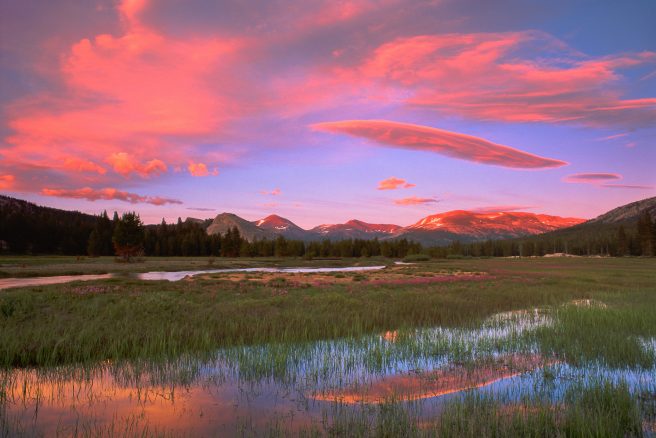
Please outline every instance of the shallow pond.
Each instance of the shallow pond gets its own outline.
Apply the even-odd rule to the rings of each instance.
[[[434,328],[390,331],[360,338],[295,344],[273,344],[225,349],[204,357],[184,357],[168,363],[103,363],[87,368],[73,367],[0,371],[0,433],[33,435],[110,434],[172,433],[193,436],[227,436],[252,433],[261,434],[272,430],[327,429],[335,417],[347,413],[371,414],[379,404],[393,399],[410,408],[420,418],[435,418],[448,402],[471,393],[492,394],[517,405],[524,397],[537,394],[557,403],[570,385],[597,379],[627,382],[632,391],[656,391],[656,369],[612,369],[599,365],[576,368],[553,358],[541,357],[529,334],[554,323],[548,311],[533,310],[498,314],[474,328]],[[643,345],[652,352],[654,339],[645,339]]]
[[[110,274],[88,275],[74,275],[16,278],[8,278],[0,279],[0,290],[10,288],[36,286],[67,283],[78,281],[100,280],[104,279],[117,278],[124,276],[131,276],[143,280],[155,281],[159,280],[178,281],[186,277],[191,276],[205,274],[245,272],[286,273],[317,273],[340,272],[354,272],[378,270],[384,269],[386,266],[365,266],[363,267],[336,267],[314,268],[293,267],[291,268],[269,268],[263,267],[185,271],[156,271],[133,274]]]
[[[336,267],[314,268],[293,267],[289,268],[273,268],[261,267],[247,268],[219,269],[195,271],[183,271],[169,272],[165,271],[155,272],[149,272],[137,274],[137,278],[144,280],[159,280],[178,281],[188,276],[204,274],[229,273],[242,272],[285,273],[319,273],[342,272],[354,272],[378,270],[384,269],[386,266],[365,266],[363,267]]]

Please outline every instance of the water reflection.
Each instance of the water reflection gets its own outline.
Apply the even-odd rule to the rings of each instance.
[[[290,267],[292,268],[267,268],[263,267],[245,268],[203,270],[187,271],[154,271],[134,274],[135,277],[141,280],[147,280],[154,281],[158,280],[177,281],[181,280],[187,277],[204,274],[251,272],[276,273],[320,273],[343,272],[354,272],[380,270],[387,266],[359,266],[357,267],[336,267],[314,268]],[[103,280],[117,277],[117,274],[101,274],[97,275],[89,274],[87,275],[73,275],[0,279],[0,290],[11,288],[58,284],[68,283],[76,281]]]
[[[354,272],[378,270],[384,269],[386,266],[366,266],[362,267],[340,267],[308,268],[297,267],[285,268],[260,267],[248,268],[220,269],[193,271],[185,271],[169,272],[165,271],[157,272],[150,272],[137,274],[137,278],[144,280],[159,280],[178,281],[190,276],[205,274],[230,273],[244,272],[245,273],[253,272],[272,273],[320,273],[343,272]]]
[[[273,429],[296,430],[313,427],[322,430],[332,421],[331,416],[343,409],[366,412],[370,406],[388,399],[406,400],[419,417],[430,420],[440,413],[445,403],[472,391],[501,396],[511,405],[520,405],[525,396],[538,392],[556,404],[570,385],[592,379],[627,381],[633,391],[656,391],[655,369],[610,369],[600,365],[577,368],[540,356],[530,334],[554,323],[548,312],[532,310],[497,314],[476,328],[434,328],[391,331],[359,338],[296,344],[272,344],[224,349],[206,357],[182,357],[175,361],[163,363],[138,362],[102,363],[94,366],[0,371],[0,435],[69,435],[82,431],[89,434],[153,434],[163,432],[193,436],[227,436],[245,433],[262,433]],[[656,342],[650,338],[643,342],[646,349],[652,349]]]
[[[418,400],[437,397],[461,392],[467,390],[489,386],[502,380],[518,376],[554,364],[556,360],[548,360],[536,354],[521,355],[515,354],[480,361],[467,365],[454,365],[443,369],[425,372],[415,372],[383,377],[364,388],[357,386],[316,394],[312,397],[318,400],[333,401],[349,404],[365,403],[370,404],[378,404],[396,400],[405,401]]]

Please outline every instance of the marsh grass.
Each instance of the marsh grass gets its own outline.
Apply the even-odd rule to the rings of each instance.
[[[493,437],[516,436],[573,437],[635,437],[642,436],[642,415],[639,404],[625,383],[596,382],[588,385],[576,385],[567,391],[561,403],[555,404],[536,399],[525,400],[519,405],[508,405],[492,397],[484,395],[469,395],[460,400],[447,405],[438,422],[430,431],[441,437]]]
[[[269,287],[246,283],[217,285],[211,282],[195,282],[190,284],[148,283],[133,281],[112,281],[105,283],[114,286],[105,293],[80,295],[69,292],[75,285],[41,287],[29,290],[11,290],[0,294],[0,366],[50,366],[60,364],[122,359],[174,357],[186,352],[211,351],[221,347],[272,342],[294,342],[354,336],[402,327],[470,325],[494,312],[513,307],[514,296],[520,291],[483,285],[477,291],[458,285],[395,288],[391,286],[361,287],[338,286],[322,288],[289,289],[285,295],[272,294]],[[569,298],[570,294],[558,291],[553,294],[542,294],[518,301],[545,304],[555,299]]]
[[[633,306],[606,309],[595,307],[584,308],[573,306],[566,306],[557,310],[555,316],[557,323],[554,327],[538,329],[536,336],[542,350],[563,358],[569,363],[578,365],[595,362],[614,368],[631,367],[649,368],[654,366],[656,358],[643,344],[642,337],[656,337],[656,300],[650,297],[636,302]]]
[[[551,268],[541,260],[491,260],[455,261],[447,267],[443,261],[402,268],[409,273],[452,270],[487,272],[495,277],[486,281],[425,284],[406,284],[374,285],[359,281],[316,287],[291,287],[276,279],[273,289],[285,288],[286,294],[272,294],[272,287],[248,281],[236,283],[211,279],[174,282],[160,282],[119,279],[85,283],[87,287],[96,285],[103,293],[78,294],[76,283],[0,291],[0,367],[49,366],[68,363],[90,363],[103,360],[175,358],[184,353],[208,352],[230,346],[307,341],[358,336],[401,328],[474,326],[490,315],[505,311],[561,304],[575,299],[594,298],[612,305],[611,310],[566,308],[558,312],[559,332],[545,331],[537,335],[541,348],[574,362],[598,357],[614,365],[649,366],[650,360],[639,347],[638,336],[655,336],[656,280],[655,260],[563,260]]]

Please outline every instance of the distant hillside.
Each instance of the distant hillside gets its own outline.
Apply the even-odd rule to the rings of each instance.
[[[629,224],[636,223],[640,215],[646,211],[650,214],[653,219],[656,219],[656,197],[652,197],[618,207],[585,223],[586,225],[599,224]]]
[[[75,211],[69,211],[40,206],[26,201],[0,195],[0,250],[15,253],[56,254],[85,254],[88,238],[99,218],[95,216]]]
[[[635,227],[641,214],[647,211],[653,219],[656,219],[656,197],[652,197],[618,207],[595,218],[573,226],[546,233],[539,236],[535,236],[536,239],[552,239],[556,238],[567,239],[581,239],[608,233],[616,233],[620,225],[622,225],[630,230]]]

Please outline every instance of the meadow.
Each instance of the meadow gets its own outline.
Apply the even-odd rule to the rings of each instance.
[[[642,436],[654,433],[656,422],[656,259],[650,258],[573,258],[440,259],[400,265],[386,259],[303,260],[299,259],[147,259],[141,263],[120,264],[108,259],[42,258],[7,258],[0,261],[2,275],[61,275],[65,273],[120,273],[113,279],[1,290],[0,304],[0,435],[136,435],[169,435],[325,436]],[[276,266],[356,266],[387,265],[380,271],[309,274],[254,272],[205,274],[173,282],[140,280],[129,273],[166,270]]]

